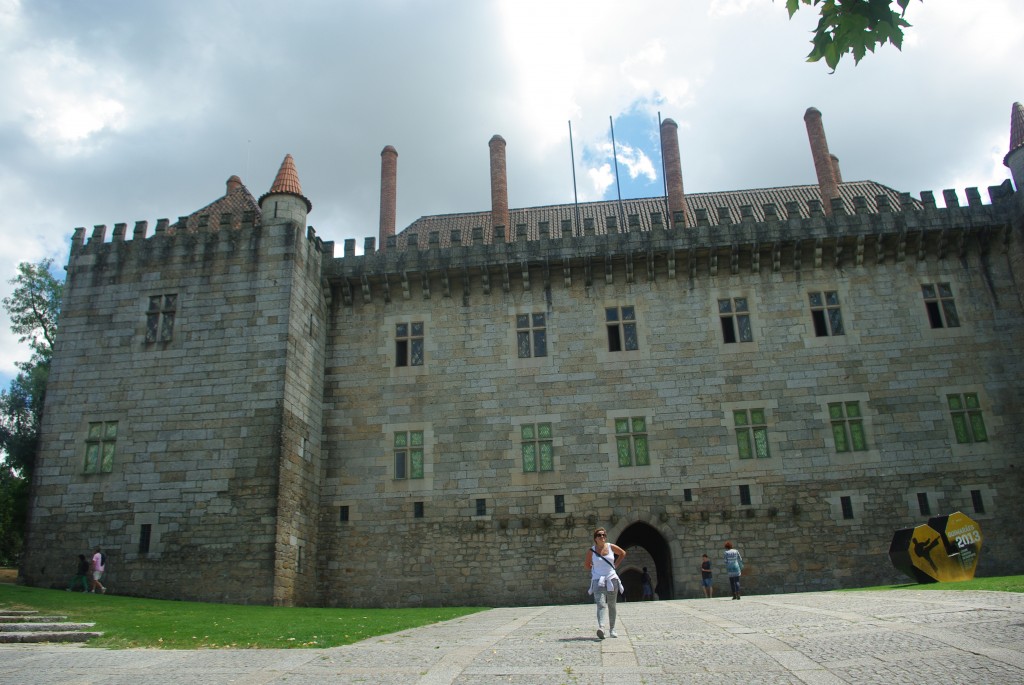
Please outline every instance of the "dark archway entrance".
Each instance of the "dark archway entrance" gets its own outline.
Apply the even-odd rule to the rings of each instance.
[[[652,558],[656,569],[656,581],[655,594],[660,599],[674,599],[672,561],[668,543],[658,530],[644,522],[635,522],[626,528],[614,542],[624,549],[636,546],[644,548]],[[640,571],[630,569],[622,574],[622,578],[627,600],[640,599]],[[627,556],[627,566],[630,561]]]

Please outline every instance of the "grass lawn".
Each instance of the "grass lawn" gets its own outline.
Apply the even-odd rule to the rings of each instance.
[[[476,607],[396,609],[342,609],[251,606],[156,600],[25,587],[0,583],[0,609],[33,609],[45,614],[64,614],[71,621],[95,622],[95,630],[104,632],[104,636],[87,642],[88,647],[129,648],[141,647],[175,649],[226,648],[323,648],[349,644],[380,635],[447,620],[484,610]]]
[[[967,581],[944,583],[930,583],[922,584],[911,582],[905,584],[880,586],[850,589],[845,591],[875,591],[908,589],[917,590],[955,590],[966,591],[970,590],[1015,592],[1020,593],[1024,592],[1024,575],[1008,576],[982,578],[977,578]]]

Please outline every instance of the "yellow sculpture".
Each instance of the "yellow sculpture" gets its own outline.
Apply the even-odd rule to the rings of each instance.
[[[976,522],[959,511],[949,515],[930,518],[926,525],[896,531],[889,550],[890,559],[896,568],[921,583],[962,581],[973,579],[982,543],[980,528]]]

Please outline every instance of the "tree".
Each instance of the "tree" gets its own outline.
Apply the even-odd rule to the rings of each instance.
[[[21,263],[16,277],[9,282],[16,288],[2,303],[12,322],[11,329],[22,342],[28,342],[33,354],[29,361],[18,363],[19,372],[8,388],[0,391],[0,523],[0,565],[14,564],[20,555],[25,527],[30,483],[37,449],[50,361],[57,329],[63,286],[49,271],[53,260],[46,259],[37,264]]]
[[[814,62],[824,59],[830,69],[835,70],[841,58],[847,54],[852,54],[856,65],[869,51],[874,52],[875,48],[888,42],[900,50],[903,40],[903,29],[911,26],[904,17],[910,0],[785,0],[790,18],[804,5],[819,7],[820,20],[814,31],[812,40],[813,50],[808,54],[807,61]],[[894,4],[900,8],[898,13],[893,8]]]

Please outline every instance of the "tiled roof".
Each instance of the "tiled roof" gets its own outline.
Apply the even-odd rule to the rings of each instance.
[[[307,211],[311,211],[312,207],[311,202],[302,193],[301,186],[293,158],[290,154],[286,154],[279,170],[270,190],[260,198],[261,202],[267,195],[276,194],[290,194],[296,196],[304,201],[307,206]]]
[[[227,191],[224,196],[188,215],[184,228],[180,220],[171,227],[176,230],[184,229],[191,231],[208,226],[219,227],[222,215],[231,214],[230,228],[238,228],[241,224],[243,216],[246,212],[253,212],[254,223],[259,223],[261,216],[260,208],[253,196],[237,176],[232,176],[227,183]]]
[[[514,240],[520,226],[525,224],[528,240],[540,239],[542,222],[547,222],[548,234],[552,237],[562,236],[562,221],[570,221],[576,235],[591,232],[601,234],[618,231],[618,226],[625,226],[625,230],[650,231],[653,223],[651,214],[659,214],[664,223],[668,214],[666,198],[662,197],[623,200],[620,207],[616,200],[580,203],[578,207],[580,221],[576,220],[577,207],[572,203],[510,210],[511,235]],[[686,196],[686,226],[696,226],[697,209],[706,210],[711,224],[719,224],[719,208],[727,208],[732,222],[740,222],[743,208],[748,205],[755,221],[765,220],[764,204],[774,204],[779,219],[788,218],[787,203],[796,202],[800,217],[809,218],[809,201],[821,201],[817,184],[762,189],[690,194]],[[439,247],[451,246],[451,231],[459,230],[463,244],[471,243],[473,228],[482,228],[485,242],[492,242],[492,230],[489,210],[471,213],[453,214],[420,217],[395,237],[398,249],[406,247],[409,235],[417,235],[417,246],[427,246],[431,233],[437,232]],[[848,212],[854,212],[854,197],[865,197],[868,212],[877,213],[875,197],[885,195],[894,209],[900,208],[900,192],[871,180],[839,183],[840,195]],[[609,231],[612,220],[615,226]]]
[[[1014,102],[1011,115],[1011,129],[1009,150],[1003,161],[1004,165],[1009,166],[1007,162],[1008,156],[1018,149],[1024,147],[1024,105],[1019,102]]]

